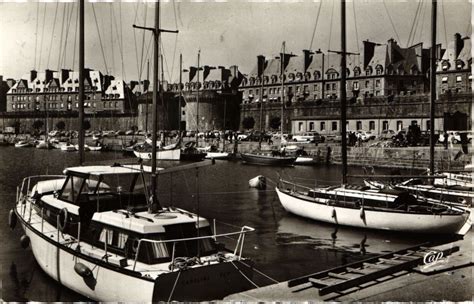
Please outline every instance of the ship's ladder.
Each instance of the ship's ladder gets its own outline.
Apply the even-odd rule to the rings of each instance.
[[[429,256],[440,257],[445,257],[455,252],[459,251],[459,247],[455,246],[444,250],[436,250],[428,247],[424,247],[428,244],[423,244],[356,262],[294,279],[287,283],[289,288],[302,286],[296,292],[310,288],[317,288],[320,296],[326,295],[334,292],[341,293],[353,288],[362,287],[361,285],[404,271],[408,271],[418,266],[432,262]]]

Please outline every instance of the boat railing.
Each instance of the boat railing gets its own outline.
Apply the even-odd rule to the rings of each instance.
[[[172,248],[171,261],[175,261],[175,254],[176,244],[181,242],[194,241],[198,241],[207,239],[211,239],[216,240],[219,238],[227,238],[233,236],[238,236],[235,247],[234,248],[233,253],[239,261],[242,257],[243,248],[244,246],[245,236],[247,233],[255,231],[255,229],[251,227],[247,226],[242,226],[239,231],[229,232],[228,233],[216,234],[214,229],[214,234],[210,235],[178,239],[162,240],[145,239],[145,238],[138,240],[138,243],[135,255],[133,270],[135,271],[138,260],[140,250],[143,246],[142,244],[146,243],[155,244],[163,244],[172,243]],[[173,267],[169,270],[173,271]]]
[[[288,189],[292,189],[291,190],[296,193],[302,192],[306,192],[312,190],[314,190],[315,189],[308,186],[306,186],[289,181],[288,180],[280,179],[279,181],[279,185]]]
[[[37,175],[33,176],[25,177],[22,181],[19,187],[17,187],[16,199],[17,203],[20,199],[27,197],[31,197],[32,195],[31,191],[34,186],[39,182],[41,181],[57,179],[67,177],[64,175]]]

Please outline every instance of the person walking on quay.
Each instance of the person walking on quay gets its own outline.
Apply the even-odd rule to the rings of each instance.
[[[446,130],[444,132],[444,142],[445,150],[449,149],[448,148],[448,134]]]

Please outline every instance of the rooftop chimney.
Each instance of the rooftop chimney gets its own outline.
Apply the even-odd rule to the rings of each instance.
[[[260,55],[258,56],[257,57],[257,71],[258,77],[261,77],[264,72],[265,68],[265,57],[264,55]]]
[[[311,63],[312,59],[312,55],[315,54],[309,50],[303,50],[304,58],[304,71],[306,72],[307,69]]]
[[[459,33],[456,33],[454,36],[454,55],[456,60],[461,51],[464,46],[464,41]]]
[[[30,73],[30,77],[29,81],[32,82],[37,78],[37,71],[35,70],[31,70]]]

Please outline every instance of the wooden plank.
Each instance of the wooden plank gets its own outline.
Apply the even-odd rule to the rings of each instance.
[[[337,273],[329,272],[327,275],[330,277],[339,279],[344,280],[352,279],[355,277],[353,276],[349,276],[351,275]]]
[[[365,275],[373,272],[373,270],[370,270],[366,268],[357,268],[347,267],[347,271],[349,272]]]
[[[400,259],[411,260],[417,259],[420,258],[412,255],[406,255],[394,254],[394,257],[396,257]]]
[[[387,264],[393,265],[397,265],[401,263],[406,262],[406,260],[404,261],[405,260],[388,259],[384,258],[380,258],[379,260]]]
[[[328,286],[328,283],[319,279],[314,278],[310,278],[307,280],[311,283],[318,285],[324,286]]]
[[[319,289],[319,295],[322,296],[331,292],[340,291],[372,281],[401,271],[410,269],[417,266],[422,263],[422,259],[415,259],[417,260],[408,261],[387,267],[381,268],[369,274],[361,276],[360,277],[344,281],[338,284],[336,284],[325,287]],[[459,247],[455,246],[455,247],[442,250],[444,256],[448,255],[459,250]],[[382,266],[379,264],[373,264],[371,265],[377,267]],[[363,263],[369,265],[371,263]]]
[[[288,281],[288,287],[293,287],[297,285],[303,284],[308,282],[308,278],[312,277],[313,278],[321,278],[327,275],[328,272],[332,272],[339,273],[345,271],[346,267],[358,268],[362,266],[364,262],[377,262],[379,258],[384,257],[392,257],[394,253],[400,254],[407,253],[408,249],[414,252],[416,252],[412,250],[417,250],[421,246],[431,244],[427,242],[418,245],[403,249],[393,252],[370,258],[352,263],[342,266],[337,267],[323,271],[307,275],[297,278]]]
[[[389,265],[384,264],[368,263],[364,263],[364,266],[370,268],[385,269],[391,266]]]

